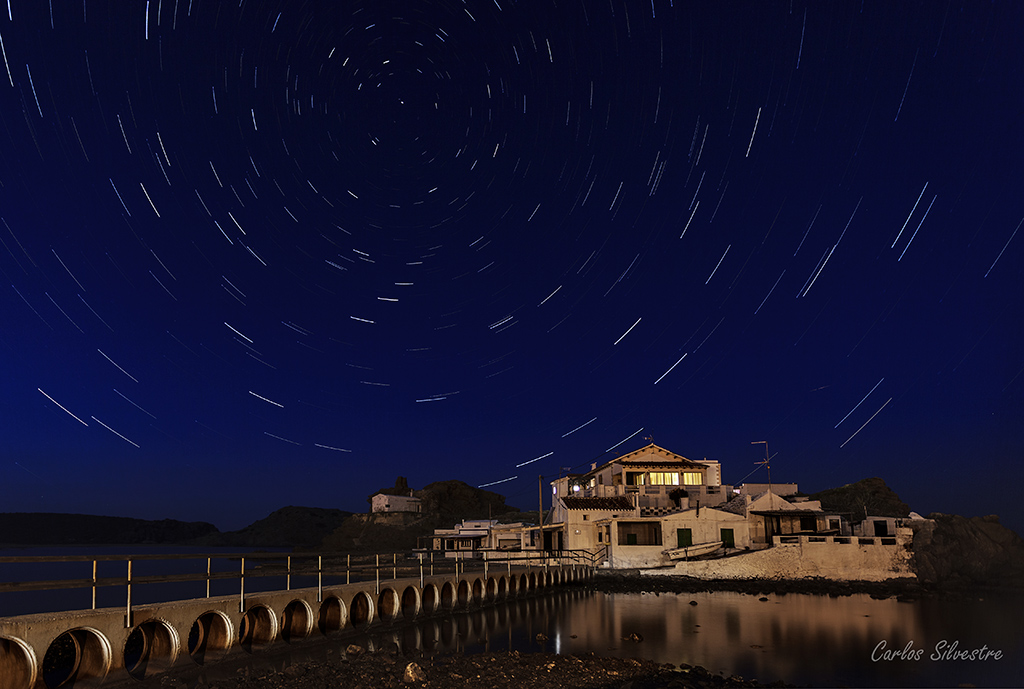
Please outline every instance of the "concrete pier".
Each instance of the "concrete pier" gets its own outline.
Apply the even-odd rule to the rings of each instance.
[[[482,571],[459,571],[440,574],[266,592],[194,599],[124,607],[37,614],[0,618],[0,689],[56,689],[60,687],[90,689],[132,678],[142,681],[185,664],[204,665],[217,662],[237,648],[251,652],[281,641],[292,641],[347,629],[369,629],[396,621],[515,599],[561,584],[588,578],[593,570],[589,566],[552,561],[528,566],[500,566]]]

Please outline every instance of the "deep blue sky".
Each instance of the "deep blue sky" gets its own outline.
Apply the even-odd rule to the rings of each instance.
[[[171,0],[58,2],[12,0],[0,12],[5,67],[0,76],[0,372],[0,510],[76,512],[207,521],[235,530],[288,503],[364,511],[366,495],[405,474],[413,487],[452,477],[498,490],[523,509],[536,505],[538,480],[654,442],[688,457],[720,459],[727,483],[747,478],[769,442],[774,480],[797,481],[808,492],[880,475],[918,512],[993,513],[1020,530],[1024,402],[1022,284],[1024,180],[1024,8],[1013,2],[632,2],[471,0],[326,2]]]

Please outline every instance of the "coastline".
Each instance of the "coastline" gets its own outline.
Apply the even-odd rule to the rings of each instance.
[[[927,598],[954,598],[975,597],[996,593],[1024,593],[1020,588],[992,586],[939,586],[915,579],[901,578],[880,581],[838,580],[820,577],[806,578],[746,579],[705,579],[673,574],[647,575],[636,569],[624,570],[608,570],[596,569],[591,580],[571,585],[590,590],[611,593],[688,593],[726,591],[755,595],[782,594],[806,594],[836,597],[863,594],[879,599],[894,598],[905,601]]]

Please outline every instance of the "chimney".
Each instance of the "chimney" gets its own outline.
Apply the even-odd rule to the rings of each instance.
[[[596,462],[592,462],[591,467],[591,471],[597,470],[596,469],[597,464]]]

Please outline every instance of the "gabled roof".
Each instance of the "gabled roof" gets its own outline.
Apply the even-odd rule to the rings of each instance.
[[[561,499],[568,510],[612,510],[631,511],[635,508],[631,499],[625,496],[613,496],[609,497],[567,497]]]
[[[649,466],[682,465],[697,468],[706,468],[705,464],[687,458],[650,443],[646,446],[622,456],[609,460],[590,472],[592,474],[613,463],[625,463],[634,466]]]

